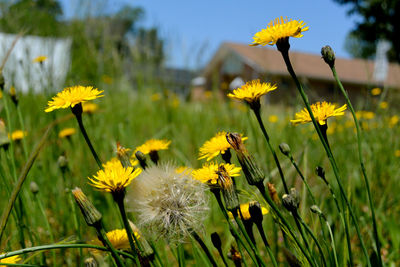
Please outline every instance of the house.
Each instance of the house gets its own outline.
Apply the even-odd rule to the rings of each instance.
[[[295,85],[288,72],[283,59],[279,51],[273,47],[252,47],[246,44],[230,43],[223,43],[203,71],[202,75],[206,78],[206,91],[216,87],[225,92],[232,89],[233,82],[237,85],[240,78],[245,82],[254,79],[259,79],[277,84],[280,91],[284,91],[285,95],[271,93],[268,100],[288,102],[298,94]],[[346,90],[349,92],[350,97],[355,97],[363,95],[368,92],[371,88],[378,86],[393,89],[388,91],[395,91],[400,92],[400,66],[397,64],[389,64],[386,75],[385,81],[376,81],[374,73],[375,65],[373,61],[358,59],[351,59],[337,58],[335,66],[339,77]],[[309,96],[314,101],[324,99],[328,97],[330,101],[336,101],[339,94],[331,71],[329,67],[318,54],[313,54],[290,51],[290,56],[293,67]]]

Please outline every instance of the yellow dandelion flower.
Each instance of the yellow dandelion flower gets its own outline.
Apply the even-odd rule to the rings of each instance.
[[[112,158],[108,161],[107,162],[102,164],[103,168],[106,169],[111,169],[115,167],[117,168],[122,165],[120,161],[117,157],[114,157]]]
[[[299,38],[303,36],[302,32],[308,31],[309,27],[305,27],[306,23],[302,21],[294,20],[285,18],[284,20],[282,16],[280,18],[276,18],[275,20],[270,22],[267,27],[254,35],[252,44],[249,45],[253,46],[262,45],[262,46],[269,45],[274,45],[279,39],[291,37]]]
[[[106,233],[106,235],[108,239],[114,248],[118,250],[129,250],[131,249],[127,233],[125,229],[116,229]],[[101,245],[101,244],[100,240],[93,240],[92,242],[97,245]],[[136,232],[133,233],[136,237],[136,239],[140,239],[140,235]],[[94,250],[92,251],[96,253],[101,252],[98,250]]]
[[[141,173],[142,169],[135,169],[131,167],[124,168],[121,163],[117,164],[115,160],[104,165],[104,169],[97,172],[92,178],[88,177],[91,185],[99,190],[114,193],[123,191],[131,182],[135,178]]]
[[[217,173],[219,165],[218,163],[214,162],[204,164],[201,169],[200,167],[199,169],[193,170],[192,175],[195,180],[198,180],[203,183],[213,184],[213,185],[217,184],[218,180],[218,176]],[[228,173],[230,177],[235,177],[240,175],[241,167],[237,167],[233,164],[222,164],[225,168]]]
[[[87,113],[91,114],[97,111],[98,109],[98,105],[94,103],[86,102],[82,104],[82,109],[83,113]]]
[[[269,122],[274,123],[276,123],[278,120],[279,119],[278,116],[274,115],[270,115],[268,118]]]
[[[226,151],[231,147],[226,138],[226,132],[224,131],[220,131],[222,132],[219,132],[213,137],[209,140],[205,142],[199,150],[199,158],[197,159],[202,159],[206,158],[207,162],[214,158],[218,156],[220,154],[225,154]],[[242,140],[246,140],[249,138],[245,137],[242,137]]]
[[[160,100],[161,98],[161,94],[159,93],[155,93],[151,95],[151,101],[156,102]]]
[[[344,115],[344,111],[346,110],[347,106],[346,104],[339,108],[335,109],[336,105],[323,101],[325,102],[318,102],[314,104],[311,105],[311,109],[316,120],[320,125],[325,125],[328,118],[331,117],[336,116],[340,116]],[[290,121],[295,125],[307,123],[312,121],[309,113],[305,107],[304,109],[299,112],[298,111],[295,115],[295,119]]]
[[[400,150],[395,150],[395,155],[396,157],[400,157]]]
[[[17,130],[13,131],[10,135],[9,133],[9,138],[14,141],[18,141],[23,139],[28,134],[27,131]]]
[[[379,88],[374,88],[371,90],[371,94],[374,96],[377,96],[381,94],[382,90]]]
[[[45,110],[45,112],[50,112],[56,109],[62,109],[70,107],[73,107],[79,103],[83,103],[89,100],[93,100],[100,97],[105,96],[100,94],[104,92],[90,86],[74,86],[72,87],[67,87],[62,91],[58,93],[55,97],[53,97],[51,101],[48,101],[48,106]]]
[[[3,93],[0,89],[0,99],[4,98],[3,97]]]
[[[5,264],[16,264],[23,259],[18,255],[15,256],[13,256],[6,258],[0,260],[0,265]],[[0,255],[5,253],[3,252],[1,253],[0,254]]]
[[[176,173],[179,174],[186,175],[190,176],[192,174],[193,170],[192,168],[185,166],[179,166],[181,167],[177,167],[175,170]]]
[[[398,123],[400,119],[399,120],[399,116],[395,115],[394,114],[391,118],[390,116],[389,123],[389,127],[392,128]]]
[[[277,89],[277,86],[270,83],[261,83],[259,79],[258,79],[246,83],[246,84],[241,87],[234,90],[230,94],[229,92],[228,97],[235,99],[241,100],[245,100],[246,102],[251,103],[257,101],[259,101],[260,97],[264,95],[273,90]]]
[[[39,56],[35,58],[34,58],[32,62],[35,63],[41,63],[47,60],[48,57],[46,56],[40,55],[42,56]]]
[[[140,151],[144,154],[148,154],[153,151],[165,150],[168,149],[169,145],[170,145],[171,141],[167,140],[151,139],[150,139],[140,146],[138,146],[135,150],[133,154],[134,154],[138,151]]]
[[[237,213],[240,218],[243,218],[240,215],[240,213],[241,212],[244,220],[248,220],[252,218],[251,217],[249,210],[250,205],[250,201],[249,203],[241,204],[240,205],[240,212],[237,210]],[[265,215],[269,213],[269,210],[267,208],[263,207],[261,207],[262,213],[262,215]],[[233,219],[233,216],[231,212],[228,212],[230,219]]]
[[[379,104],[379,107],[382,109],[387,109],[389,104],[387,103],[389,102],[383,101]]]
[[[65,128],[61,130],[58,135],[59,138],[64,138],[69,137],[76,133],[76,129],[74,128]]]

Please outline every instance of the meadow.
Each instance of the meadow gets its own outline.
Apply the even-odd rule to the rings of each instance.
[[[355,106],[361,129],[361,149],[374,209],[378,236],[377,243],[367,189],[359,161],[359,147],[355,124],[349,108],[342,115],[329,118],[325,136],[322,128],[316,129],[311,123],[296,125],[290,122],[305,105],[301,100],[291,107],[268,102],[261,96],[261,117],[269,137],[267,141],[257,118],[257,100],[243,101],[222,97],[217,87],[204,101],[189,101],[171,92],[155,81],[133,86],[123,80],[112,80],[106,83],[87,84],[104,91],[104,96],[86,103],[97,104],[95,110],[82,112],[83,124],[102,164],[118,156],[125,168],[124,159],[135,160],[135,149],[150,139],[167,140],[171,141],[167,148],[158,150],[159,161],[145,155],[147,167],[136,165],[136,169],[145,169],[125,188],[111,193],[96,189],[88,179],[98,172],[100,167],[90,150],[69,108],[47,112],[48,102],[55,94],[44,95],[15,93],[8,87],[2,89],[1,116],[3,120],[0,139],[4,141],[0,153],[1,197],[2,223],[13,192],[20,190],[1,235],[1,250],[10,254],[0,253],[0,264],[7,264],[7,256],[18,256],[16,266],[94,266],[123,265],[164,266],[234,266],[396,266],[400,264],[399,196],[399,171],[398,164],[400,155],[398,110],[376,90],[366,95],[369,104]],[[188,182],[179,190],[202,189],[202,203],[193,204],[193,210],[202,205],[197,214],[184,218],[184,223],[172,229],[158,229],[170,224],[151,222],[150,214],[146,214],[132,206],[141,190],[152,190],[146,184],[140,176],[153,174],[168,176],[172,173],[163,169],[188,168],[176,175]],[[229,161],[248,170],[234,177],[233,186],[223,179],[225,172],[219,169],[216,185],[206,180],[191,185],[192,171],[201,168],[208,160],[199,158],[199,148],[220,131],[239,133],[248,138],[244,142],[249,154],[231,144],[231,160],[218,155],[212,160],[221,164]],[[125,189],[127,198],[127,218],[139,226],[132,250],[125,231],[121,241],[110,246],[101,237],[102,230],[128,229],[119,201],[125,197]],[[247,220],[239,205],[255,200],[268,211],[261,219],[262,228],[258,228],[257,204]],[[102,215],[102,224],[87,225],[91,217],[80,212],[89,207],[92,215],[94,206]],[[264,179],[250,186],[248,181],[261,173]],[[77,187],[81,188],[88,198],[70,191]],[[59,135],[64,128],[74,128],[68,136]],[[19,137],[7,136],[17,130],[26,131]],[[141,240],[146,240],[151,252],[147,253]],[[286,95],[278,88],[268,93]],[[296,188],[287,192],[282,182],[283,173],[288,189]],[[25,179],[21,188],[16,185],[21,176]],[[226,211],[234,213],[239,214],[225,219]],[[182,217],[191,212],[189,208],[181,213]],[[380,257],[376,254],[378,243],[380,247]],[[183,183],[175,177],[170,181]],[[25,169],[30,161],[33,167]],[[343,191],[337,181],[338,175]],[[263,186],[269,189],[262,193]],[[219,203],[217,195],[224,201]],[[99,245],[104,251],[96,250]],[[31,157],[37,151],[37,158]]]

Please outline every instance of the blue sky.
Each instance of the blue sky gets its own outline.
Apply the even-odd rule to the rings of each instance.
[[[354,26],[356,19],[346,15],[346,7],[338,5],[331,0],[283,0],[279,1],[257,0],[248,1],[226,0],[213,1],[209,0],[196,1],[188,0],[184,1],[170,0],[112,0],[103,2],[103,6],[98,8],[104,8],[109,12],[113,12],[125,5],[141,6],[146,13],[141,25],[146,26],[157,26],[166,40],[167,64],[171,66],[180,67],[199,68],[205,65],[223,41],[230,41],[244,43],[251,43],[253,34],[265,27],[269,22],[277,17],[282,16],[305,21],[311,30],[304,33],[304,37],[299,39],[291,38],[291,50],[318,54],[322,46],[329,44],[335,50],[337,57],[351,57],[344,49],[345,38],[347,34]],[[79,0],[63,0],[63,4],[67,7],[67,15],[72,12],[71,5]]]

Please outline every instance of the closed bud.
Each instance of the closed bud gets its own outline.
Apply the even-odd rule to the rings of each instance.
[[[63,173],[67,170],[68,166],[68,161],[66,157],[64,155],[60,155],[57,161],[58,166]]]
[[[254,158],[249,154],[242,141],[240,134],[236,133],[227,133],[226,136],[228,142],[236,152],[238,160],[242,168],[242,170],[245,175],[246,179],[250,185],[258,185],[262,183],[265,178],[265,175],[255,162]]]
[[[148,242],[144,237],[138,227],[133,223],[129,220],[129,224],[134,234],[134,235],[138,237],[137,240],[142,251],[141,253],[143,258],[149,259],[153,259],[154,257],[154,251]]]
[[[226,207],[226,209],[230,211],[236,216],[237,212],[237,210],[239,207],[239,201],[238,197],[232,178],[231,178],[223,165],[220,165],[217,172],[218,176],[218,183],[221,189],[221,191],[223,195]]]
[[[4,77],[2,73],[2,69],[0,69],[0,90],[3,92],[4,91],[5,81]]]
[[[288,211],[293,212],[297,212],[297,208],[298,208],[297,202],[294,197],[290,194],[284,194],[282,197],[282,203],[283,205]]]
[[[124,168],[131,167],[132,167],[132,165],[130,161],[130,158],[129,153],[130,149],[122,147],[118,141],[117,144],[117,156],[121,163]]]
[[[85,267],[97,267],[98,265],[98,264],[94,258],[92,257],[85,259],[85,262],[84,260]]]
[[[325,180],[325,171],[323,167],[319,166],[317,166],[316,170],[316,174],[321,178],[324,180]]]
[[[76,187],[76,188],[72,190],[72,193],[83,215],[86,222],[89,226],[93,226],[101,222],[102,217],[101,213],[97,210],[87,197],[82,191],[81,189]]]
[[[263,216],[261,206],[259,202],[257,201],[253,201],[249,203],[249,211],[251,218],[255,224],[261,224],[263,220]]]
[[[30,184],[30,191],[35,195],[39,192],[39,188],[37,184],[37,182],[36,184],[33,180]]]
[[[135,154],[135,156],[139,162],[139,163],[142,168],[142,169],[146,169],[147,166],[146,159],[145,155],[140,151],[137,151]]]
[[[222,243],[220,237],[217,232],[215,232],[211,234],[211,239],[214,246],[217,250],[220,250],[222,246]]]
[[[321,215],[322,215],[322,211],[320,209],[317,205],[312,205],[310,208],[311,211],[316,214]]]
[[[289,156],[291,152],[289,145],[285,143],[281,143],[279,146],[279,148],[283,155],[284,154],[285,156]]]
[[[293,199],[294,199],[298,207],[300,203],[300,196],[298,192],[295,188],[291,188],[290,191],[290,195],[292,195]]]
[[[328,45],[327,45],[323,47],[322,46],[321,53],[322,57],[327,64],[332,68],[334,67],[335,61],[335,54],[332,48]]]
[[[19,101],[18,98],[17,93],[16,95],[16,90],[14,86],[11,86],[10,89],[9,93],[12,101],[17,107]]]

